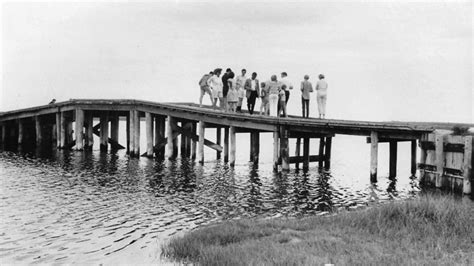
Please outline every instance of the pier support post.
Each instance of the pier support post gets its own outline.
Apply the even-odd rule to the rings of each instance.
[[[66,139],[67,138],[66,135],[67,135],[66,133],[67,127],[66,116],[65,112],[60,112],[60,148],[65,148],[67,142]]]
[[[420,151],[420,163],[421,165],[425,165],[426,164],[427,152],[421,145],[422,141],[426,141],[427,139],[427,134],[423,134],[421,137],[420,141],[419,139]],[[420,175],[419,180],[420,178],[420,182],[422,185],[425,181],[425,173],[424,169],[420,168]]]
[[[216,130],[216,143],[217,145],[221,145],[221,131],[222,131],[220,127],[217,127]],[[221,153],[220,151],[216,151],[216,158],[217,160],[221,159]]]
[[[62,113],[58,112],[55,114],[56,132],[56,148],[60,148],[61,146],[61,114]]]
[[[166,124],[165,117],[161,116],[156,116],[155,119],[155,127],[154,142],[154,146],[157,146],[160,142],[161,140],[165,138],[165,132]],[[155,156],[160,159],[164,159],[165,153],[165,148],[166,147],[162,146],[156,152]]]
[[[192,142],[191,151],[191,157],[193,160],[196,159],[197,143],[193,138]],[[191,125],[192,127],[192,131],[194,135],[196,135],[197,129],[197,127],[196,122],[192,122]]]
[[[36,145],[39,146],[42,144],[43,138],[42,130],[41,119],[39,116],[35,116],[35,122],[36,140]]]
[[[319,169],[323,169],[323,164],[325,160],[324,147],[325,149],[325,139],[324,137],[320,137],[319,140],[319,152],[318,157],[319,155],[318,165]]]
[[[290,170],[289,161],[288,132],[286,128],[282,128],[281,130],[280,139],[280,155],[282,163],[282,171],[288,171]]]
[[[377,175],[378,155],[378,133],[372,130],[371,135],[371,151],[370,170],[370,181],[373,182],[377,182]]]
[[[440,134],[436,133],[435,136],[435,159],[436,169],[435,186],[438,188],[442,187],[443,183],[444,160],[443,148],[443,136]]]
[[[75,136],[76,142],[75,149],[78,150],[83,150],[83,137],[84,117],[84,111],[81,109],[76,109],[75,112],[76,117],[75,122]]]
[[[6,142],[6,129],[7,127],[5,123],[4,122],[1,126],[1,148],[4,149],[6,145],[5,146]]]
[[[118,114],[112,114],[110,120],[110,137],[113,141],[111,144],[111,149],[118,149],[118,145],[115,145],[119,143],[119,118]]]
[[[86,126],[85,133],[86,131],[85,138],[85,148],[89,150],[92,150],[94,141],[93,124],[93,115],[91,111],[87,111],[85,115],[85,128]]]
[[[205,122],[201,121],[200,120],[198,127],[199,135],[198,154],[198,159],[199,163],[204,163],[204,148],[205,130]]]
[[[135,128],[135,109],[134,111],[133,109],[129,111],[129,117],[128,121],[129,127],[129,135],[128,140],[129,150],[129,154],[131,157],[135,156],[136,151],[135,150],[135,143],[134,145],[135,137],[135,133],[136,135]]]
[[[396,177],[397,167],[397,141],[395,140],[390,140],[389,145],[389,178],[393,178]]]
[[[236,129],[234,126],[230,126],[229,132],[230,136],[229,135],[230,141],[230,147],[229,162],[231,167],[233,167],[235,166],[236,154]]]
[[[296,143],[295,151],[295,155],[298,159],[300,156],[301,140],[301,138],[297,138]],[[296,161],[295,166],[296,169],[299,169],[299,161]]]
[[[310,138],[304,138],[303,141],[303,171],[307,171],[309,169],[310,145]],[[322,161],[321,163],[321,168],[322,166]],[[322,138],[321,139],[322,141]]]
[[[192,145],[193,141],[191,137],[187,136],[186,137],[186,145],[185,154],[187,158],[190,158],[191,154]],[[184,129],[189,132],[192,132],[192,126],[193,128],[192,122],[186,122]]]
[[[24,136],[24,123],[22,119],[18,119],[18,145],[20,148],[23,144]]]
[[[141,127],[140,118],[140,113],[138,110],[134,110],[134,144],[135,156],[138,157],[140,156],[140,125]]]
[[[260,140],[260,133],[257,131],[252,131],[250,134],[251,143],[250,150],[250,160],[255,164],[257,164],[259,160],[259,156]]]
[[[169,116],[167,118],[167,143],[166,147],[167,149],[167,153],[168,159],[174,159],[173,139],[173,125],[172,127],[173,121],[173,117]]]
[[[417,156],[417,142],[416,140],[412,140],[411,143],[411,172],[412,176],[415,176],[416,174],[417,164],[416,166]]]
[[[131,129],[131,112],[133,111],[129,111],[129,112],[126,117],[126,153],[129,154],[130,154],[131,150],[130,151],[131,139],[130,135]]]
[[[326,170],[329,170],[330,168],[331,155],[332,143],[332,137],[326,137],[325,146],[325,152],[324,156],[325,160],[324,167]]]
[[[147,112],[145,114],[146,126],[146,130],[147,150],[147,156],[149,157],[153,157],[153,119],[151,113]],[[155,137],[158,138],[158,136]]]
[[[106,111],[100,115],[100,150],[103,151],[107,151],[108,147],[109,127],[109,125],[108,120],[109,122],[108,112]]]
[[[224,145],[223,149],[224,155],[224,162],[228,162],[229,160],[229,127],[225,127],[224,132]]]
[[[466,194],[471,194],[472,192],[472,186],[471,182],[473,178],[472,168],[473,160],[472,156],[473,146],[473,137],[471,136],[465,136],[464,139],[464,146],[463,171],[463,193]]]
[[[274,171],[278,171],[278,167],[279,151],[279,134],[278,130],[275,130],[273,133],[273,169]]]
[[[186,157],[186,152],[187,138],[185,134],[181,134],[180,143],[180,149],[181,157]],[[185,122],[181,122],[181,128],[185,129],[186,128],[186,124]]]

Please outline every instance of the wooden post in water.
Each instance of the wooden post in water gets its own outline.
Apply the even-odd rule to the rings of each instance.
[[[250,133],[250,157],[249,161],[252,162],[254,161],[254,152],[255,138],[254,133],[252,130]]]
[[[187,138],[185,134],[181,134],[180,143],[180,149],[181,157],[186,157],[186,152]],[[185,122],[181,122],[181,128],[185,129],[186,128],[186,124]]]
[[[193,139],[192,138],[191,153],[191,157],[193,160],[196,159],[197,142]],[[191,130],[194,135],[196,135],[197,127],[196,122],[191,122]]]
[[[135,143],[134,145],[135,137],[135,110],[133,109],[129,111],[129,117],[128,121],[129,127],[129,136],[128,140],[129,148],[129,154],[131,157],[135,156]]]
[[[41,123],[41,119],[38,115],[36,116],[35,117],[35,124],[36,140],[36,144],[37,146],[41,145],[43,140],[42,127]]]
[[[17,142],[19,147],[21,147],[23,143],[24,137],[24,123],[22,119],[18,119],[18,142]]]
[[[56,130],[56,148],[60,148],[61,146],[61,114],[62,113],[58,112],[55,114]]]
[[[205,122],[201,121],[200,120],[198,127],[199,135],[198,154],[198,159],[199,163],[204,163],[204,148],[205,130]]]
[[[420,165],[423,166],[426,164],[427,152],[423,147],[422,145],[422,141],[426,141],[427,139],[427,134],[422,134],[422,135],[419,141],[420,151]],[[419,172],[420,176],[419,178],[421,183],[423,184],[425,181],[425,172],[423,168],[424,167],[420,167],[420,171]]]
[[[154,146],[157,146],[161,141],[161,140],[165,138],[166,124],[166,120],[164,116],[156,116],[155,119],[155,129],[154,142]],[[156,152],[155,156],[160,159],[164,159],[165,157],[165,146],[161,146]]]
[[[278,171],[278,167],[279,161],[278,163],[279,155],[279,134],[278,130],[275,130],[273,133],[273,169],[274,171]]]
[[[109,127],[109,122],[108,124],[109,119],[108,112],[104,110],[100,117],[100,150],[103,151],[107,151],[108,147]]]
[[[288,136],[288,132],[286,128],[282,127],[281,129],[280,140],[280,154],[282,167],[282,171],[288,171],[290,170],[289,161],[289,153]]]
[[[443,144],[443,137],[441,134],[437,133],[435,135],[435,158],[436,170],[435,185],[438,189],[442,186],[443,182],[444,160],[444,158],[443,149],[444,149]]]
[[[377,182],[377,174],[378,154],[378,133],[372,130],[371,135],[371,151],[370,170],[370,181],[373,182]]]
[[[191,156],[191,152],[192,146],[193,141],[191,137],[187,136],[186,137],[186,147],[185,154],[187,158],[190,158]],[[187,121],[185,125],[185,130],[189,132],[193,132],[192,131],[193,126],[191,121]]]
[[[110,124],[110,138],[115,142],[111,143],[111,148],[114,149],[118,149],[119,137],[119,117],[117,113],[115,113],[111,115]]]
[[[325,152],[324,156],[325,160],[324,167],[326,170],[329,170],[330,168],[331,152],[332,146],[332,137],[326,137],[325,146]]]
[[[66,131],[67,127],[66,116],[65,112],[60,112],[60,148],[65,148],[66,144]]]
[[[93,115],[91,111],[87,111],[85,115],[86,130],[84,131],[86,132],[85,137],[85,148],[91,150],[92,150],[94,141],[93,124]]]
[[[417,142],[416,140],[412,140],[411,143],[411,172],[412,176],[414,176],[416,175],[416,171],[417,165],[416,166],[417,156]]]
[[[216,129],[216,143],[217,145],[221,145],[221,129],[222,128],[218,127]],[[216,151],[216,159],[221,159],[221,153],[220,151]]]
[[[309,168],[310,147],[310,138],[304,138],[303,141],[303,171],[307,171]],[[320,141],[322,139],[321,137]],[[321,165],[322,167],[322,162]]]
[[[318,165],[319,169],[323,169],[323,164],[325,160],[324,147],[325,149],[325,137],[320,137],[319,140],[319,151],[318,158],[319,156]]]
[[[135,127],[134,132],[135,132],[134,137],[134,144],[135,156],[138,157],[140,156],[140,128],[141,124],[140,113],[138,110],[135,110],[134,115],[134,122],[135,120],[134,127]]]
[[[463,174],[463,193],[466,194],[471,194],[472,192],[472,186],[471,182],[473,178],[472,166],[473,162],[472,154],[473,150],[473,137],[471,136],[464,136],[464,147],[463,168],[462,170]]]
[[[228,162],[229,160],[229,127],[225,127],[224,132],[224,145],[223,149],[224,155],[224,162]]]
[[[147,150],[147,156],[149,157],[153,157],[153,119],[151,113],[147,112],[145,114],[146,130]],[[158,136],[155,137],[158,138]]]
[[[167,146],[166,144],[167,149],[167,153],[168,159],[174,159],[173,139],[173,122],[174,118],[170,116],[168,116],[167,119]]]
[[[252,160],[254,164],[258,164],[259,160],[260,141],[260,133],[259,131],[255,131],[251,133],[253,136],[253,144],[251,148],[251,151],[253,160]]]
[[[236,129],[234,126],[230,126],[229,135],[230,133],[229,139],[230,137],[230,147],[229,162],[231,167],[233,167],[235,166],[236,154]]]
[[[296,143],[295,151],[295,155],[298,159],[299,158],[301,154],[300,155],[301,142],[301,138],[297,138]],[[295,166],[296,169],[299,169],[299,161],[296,161]]]
[[[396,177],[397,167],[397,141],[395,140],[390,140],[389,143],[389,177],[392,178]]]
[[[76,116],[75,123],[75,130],[76,142],[75,149],[78,150],[83,150],[84,145],[83,142],[83,137],[84,117],[84,112],[82,109],[78,109],[78,107],[75,111]]]

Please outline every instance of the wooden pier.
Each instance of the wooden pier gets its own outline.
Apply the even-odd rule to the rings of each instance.
[[[379,143],[389,143],[389,161],[390,177],[396,176],[397,162],[397,143],[403,141],[411,142],[411,153],[406,155],[411,157],[411,173],[415,175],[417,168],[417,147],[423,143],[420,170],[427,171],[426,157],[427,143],[429,134],[441,129],[452,129],[453,126],[474,127],[473,124],[395,122],[376,122],[305,118],[291,116],[284,118],[224,112],[190,103],[159,103],[136,100],[74,99],[63,102],[0,113],[1,141],[2,148],[11,149],[16,147],[52,145],[60,149],[71,149],[80,150],[93,148],[94,135],[99,136],[101,151],[125,149],[130,156],[144,156],[161,158],[175,158],[179,151],[182,157],[189,157],[204,163],[204,148],[216,150],[216,157],[234,166],[236,159],[236,134],[250,133],[250,160],[258,165],[260,149],[260,133],[271,133],[273,140],[273,170],[289,171],[292,164],[297,168],[308,169],[310,162],[318,162],[318,167],[329,169],[331,164],[331,148],[334,137],[339,134],[365,136],[369,145],[371,157],[369,166],[371,182],[377,182],[378,152]],[[472,148],[467,147],[472,141],[462,139],[465,143],[462,150],[471,155],[466,155],[459,174],[465,179],[464,184],[472,184],[472,171],[463,169],[472,169]],[[126,123],[126,143],[119,144],[119,133],[120,123]],[[140,130],[146,131],[146,149],[140,150]],[[435,140],[433,150],[438,153],[443,150],[443,142]],[[293,157],[290,154],[289,139],[297,139]],[[216,129],[215,140],[205,132],[209,128]],[[438,160],[436,165],[438,173],[443,172],[443,164]],[[311,147],[315,147],[316,154],[311,155]],[[145,121],[145,128],[140,127],[141,120]],[[470,193],[470,189],[464,188],[464,193]],[[441,182],[436,182],[436,186],[441,186]]]

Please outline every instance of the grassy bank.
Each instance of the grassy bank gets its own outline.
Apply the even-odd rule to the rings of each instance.
[[[181,262],[190,262],[207,265],[319,265],[327,263],[340,264],[451,264],[474,265],[474,204],[454,200],[449,196],[427,195],[414,200],[395,202],[364,210],[341,213],[333,216],[298,219],[242,220],[222,223],[193,231],[180,238],[175,238],[162,248],[162,255]]]

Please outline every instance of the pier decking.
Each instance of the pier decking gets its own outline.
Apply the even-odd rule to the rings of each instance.
[[[233,166],[235,162],[236,133],[250,133],[250,160],[258,164],[260,132],[269,132],[273,133],[273,155],[274,169],[289,170],[291,163],[298,167],[301,162],[306,170],[310,162],[317,161],[320,167],[330,168],[331,147],[334,135],[339,134],[366,136],[371,150],[370,174],[371,180],[375,182],[377,177],[378,142],[390,142],[390,176],[396,176],[397,143],[401,141],[411,141],[411,173],[415,175],[417,167],[417,142],[439,129],[451,129],[455,126],[474,127],[474,124],[468,124],[413,122],[377,122],[306,118],[291,116],[286,118],[223,112],[209,107],[201,107],[192,103],[160,103],[137,100],[72,99],[68,101],[0,113],[1,143],[4,148],[26,145],[39,145],[52,144],[58,148],[90,149],[94,141],[93,135],[99,135],[101,150],[126,148],[130,157],[143,155],[165,158],[165,153],[170,159],[178,155],[178,139],[180,135],[180,151],[182,156],[197,158],[200,162],[204,162],[204,146],[215,150],[219,159],[223,153],[224,161]],[[140,122],[144,117],[147,143],[145,154],[140,154]],[[119,144],[119,122],[126,120],[127,144]],[[310,140],[319,138],[319,149],[316,155],[310,155]],[[289,156],[288,138],[296,138],[295,156]],[[215,141],[205,135],[205,128],[216,128]],[[472,163],[469,167],[467,179],[471,179]],[[425,164],[424,158],[420,158],[421,165]],[[100,122],[94,126],[97,117]],[[221,142],[222,134],[225,139]]]

